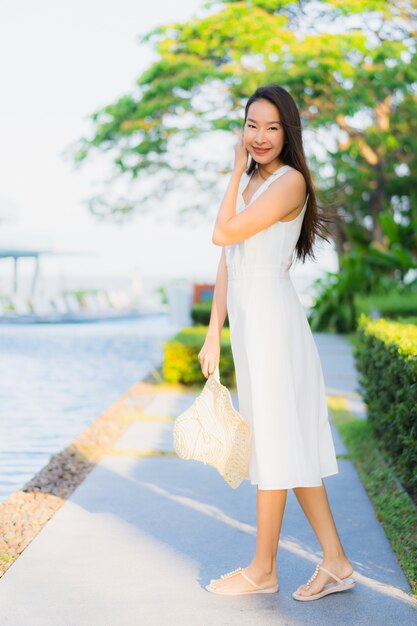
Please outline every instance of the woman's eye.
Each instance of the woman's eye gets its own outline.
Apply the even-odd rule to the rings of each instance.
[[[251,124],[248,124],[248,127],[253,128],[255,128],[255,126]],[[276,127],[270,127],[270,129],[274,130],[278,130],[278,128]]]

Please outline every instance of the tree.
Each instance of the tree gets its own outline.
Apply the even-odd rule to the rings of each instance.
[[[141,38],[141,44],[152,44],[160,57],[137,80],[133,91],[93,114],[93,136],[79,140],[74,149],[75,162],[82,163],[93,150],[111,153],[117,177],[139,184],[135,200],[125,197],[109,202],[100,197],[93,198],[90,207],[96,214],[115,215],[145,210],[152,199],[158,203],[172,190],[182,187],[184,201],[183,210],[206,211],[208,191],[215,190],[219,172],[227,171],[230,155],[213,158],[201,149],[201,139],[208,137],[221,146],[233,128],[241,128],[243,107],[247,98],[261,83],[276,82],[290,91],[300,107],[305,136],[314,137],[314,148],[309,157],[322,206],[336,204],[339,217],[332,231],[339,256],[348,253],[359,241],[375,254],[388,255],[395,265],[392,244],[402,245],[390,240],[396,222],[402,226],[402,237],[411,247],[400,252],[402,266],[415,264],[417,252],[417,207],[410,193],[416,176],[417,123],[416,2],[372,0],[330,0],[319,2],[291,2],[287,0],[250,0],[240,1],[206,2],[204,14],[185,22],[159,26]],[[157,181],[156,187],[145,193],[145,179]]]

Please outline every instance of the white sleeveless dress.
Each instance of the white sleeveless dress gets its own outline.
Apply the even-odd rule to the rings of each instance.
[[[305,312],[289,275],[289,270],[307,206],[308,197],[300,214],[290,222],[278,222],[245,240],[225,246],[228,275],[227,304],[232,352],[234,360],[239,410],[252,427],[252,445],[248,479],[260,489],[286,489],[301,486],[321,486],[323,477],[339,473],[328,416],[323,375],[318,351]],[[286,164],[274,172],[253,194],[251,202],[257,198],[272,182],[292,168]],[[242,194],[251,177],[244,173],[241,178],[236,212],[246,209]]]

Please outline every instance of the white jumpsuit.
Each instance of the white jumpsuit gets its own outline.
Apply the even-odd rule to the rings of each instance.
[[[290,222],[278,222],[248,238],[225,247],[228,276],[227,303],[232,352],[235,366],[239,411],[252,427],[252,445],[248,479],[260,489],[284,489],[302,486],[320,486],[322,477],[339,473],[328,416],[323,375],[318,351],[304,310],[290,277],[289,272],[307,205],[308,196],[300,214]],[[272,182],[292,168],[286,164],[277,170],[254,192],[251,202],[258,197]],[[241,179],[237,204],[237,212],[246,208],[242,194],[250,178],[245,172]]]

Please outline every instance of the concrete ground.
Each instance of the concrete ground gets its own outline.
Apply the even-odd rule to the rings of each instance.
[[[361,625],[374,626],[417,624],[417,602],[410,597],[411,589],[399,565],[352,463],[339,458],[339,474],[324,479],[333,513],[345,550],[354,567],[357,584],[354,589],[305,603],[292,600],[291,593],[312,575],[316,564],[322,557],[320,546],[293,493],[289,490],[278,555],[279,592],[275,594],[225,597],[209,593],[204,588],[210,579],[250,562],[256,543],[256,488],[246,481],[236,490],[232,490],[212,467],[193,461],[183,461],[174,455],[172,441],[172,421],[157,418],[179,415],[196,396],[165,392],[150,397],[142,418],[132,424],[117,442],[118,452],[100,462],[47,524],[0,580],[0,625],[11,626],[189,626]],[[356,392],[356,375],[350,346],[344,338],[326,334],[315,334],[323,365],[327,393],[346,396],[353,411],[363,417],[366,410]],[[337,455],[345,455],[347,451],[332,423]],[[158,456],[141,456],[141,449],[167,452]]]

